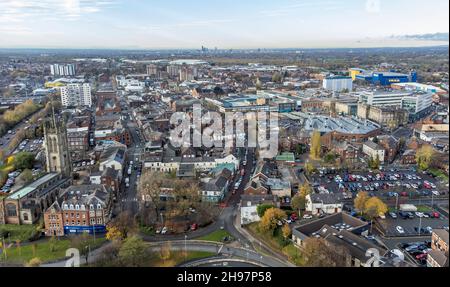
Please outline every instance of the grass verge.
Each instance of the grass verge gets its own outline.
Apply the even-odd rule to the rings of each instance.
[[[197,238],[197,240],[201,240],[217,242],[223,242],[223,240],[225,237],[229,237],[230,238],[231,236],[227,231],[223,230],[218,230],[211,233],[201,237]]]
[[[14,244],[6,249],[6,260],[4,250],[1,255],[1,259],[11,263],[23,264],[29,261],[33,258],[39,258],[43,262],[56,261],[54,260],[64,259],[66,256],[66,250],[73,247],[71,241],[68,239],[60,239],[53,242],[49,240],[41,242],[31,243],[24,245],[20,245]],[[102,245],[106,240],[105,238],[97,238],[96,240],[90,239],[87,244],[92,250]]]

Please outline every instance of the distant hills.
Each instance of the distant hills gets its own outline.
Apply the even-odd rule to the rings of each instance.
[[[395,36],[391,36],[391,38],[403,39],[408,40],[413,40],[432,41],[449,41],[449,33],[432,33],[428,34],[423,34],[409,35]]]

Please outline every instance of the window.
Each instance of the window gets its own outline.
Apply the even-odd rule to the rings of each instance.
[[[23,216],[24,221],[28,221],[29,219],[28,213],[24,213]]]
[[[13,217],[17,216],[17,212],[16,207],[14,204],[10,203],[6,205],[6,212],[7,216],[9,216]]]

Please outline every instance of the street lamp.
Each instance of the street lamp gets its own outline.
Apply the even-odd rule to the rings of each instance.
[[[184,237],[185,241],[185,260],[187,260],[187,235],[186,233]]]
[[[396,200],[396,210],[398,213],[398,205],[399,197],[397,193]]]
[[[419,217],[419,237],[421,235],[422,223],[422,217]]]

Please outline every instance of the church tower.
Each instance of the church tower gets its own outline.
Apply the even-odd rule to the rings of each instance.
[[[61,173],[64,177],[71,177],[71,166],[68,147],[67,135],[63,119],[58,119],[57,121],[54,111],[53,111],[51,119],[47,119],[44,123],[44,145],[46,157],[46,168],[47,172],[57,173]]]

